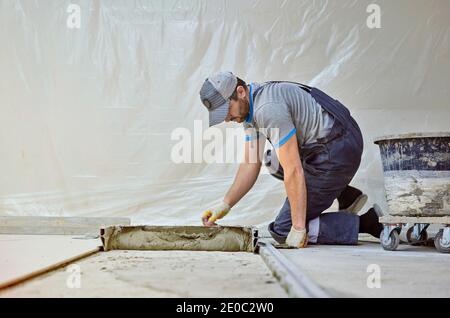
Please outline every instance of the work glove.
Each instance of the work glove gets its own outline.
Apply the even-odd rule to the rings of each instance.
[[[202,221],[204,226],[216,226],[216,220],[220,219],[226,216],[230,210],[231,208],[227,203],[223,202],[222,203],[215,207],[204,212],[202,216]]]
[[[307,245],[308,240],[308,236],[306,230],[306,229],[301,230],[297,230],[292,226],[286,240],[286,244],[291,247],[300,248],[305,248]]]

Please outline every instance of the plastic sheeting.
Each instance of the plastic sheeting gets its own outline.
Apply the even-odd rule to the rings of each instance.
[[[72,1],[0,0],[0,215],[87,216],[130,216],[134,223],[167,224],[198,224],[200,212],[221,200],[233,179],[238,164],[176,164],[171,159],[172,148],[177,142],[170,138],[175,128],[184,127],[193,130],[195,120],[203,120],[203,128],[207,128],[207,113],[198,98],[199,87],[208,75],[218,70],[230,70],[247,81],[286,80],[300,81],[321,88],[348,106],[362,128],[365,139],[365,150],[361,167],[353,182],[369,194],[369,203],[378,202],[384,205],[384,191],[380,158],[377,146],[372,143],[375,136],[408,132],[448,131],[450,119],[450,0],[421,1],[417,0],[374,1],[381,9],[381,28],[370,29],[366,22],[371,13],[366,10],[371,1],[353,0],[315,1],[239,0]],[[283,184],[263,172],[255,187],[233,210],[223,223],[244,225],[266,223],[275,216],[285,197]],[[80,28],[68,28],[68,20],[73,12],[69,7],[71,3],[79,5]],[[224,145],[226,151],[230,146],[228,141]]]

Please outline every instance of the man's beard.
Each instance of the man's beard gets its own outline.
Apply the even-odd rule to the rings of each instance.
[[[241,121],[244,121],[247,116],[248,116],[250,108],[249,106],[249,102],[247,100],[243,100],[242,103],[242,107],[240,109],[240,117],[244,119]]]

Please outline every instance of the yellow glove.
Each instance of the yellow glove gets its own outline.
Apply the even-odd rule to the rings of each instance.
[[[216,222],[216,220],[220,219],[226,216],[230,210],[231,208],[227,203],[223,202],[222,203],[215,207],[204,212],[202,216],[202,221],[204,226],[213,226],[218,225],[214,222]]]
[[[299,248],[305,248],[307,245],[308,240],[308,236],[306,230],[307,229],[300,230],[296,230],[293,225],[286,239],[286,244],[289,246]]]

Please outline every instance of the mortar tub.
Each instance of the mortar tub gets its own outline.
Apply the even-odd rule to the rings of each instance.
[[[428,133],[395,135],[377,138],[374,142],[379,146],[383,168],[387,203],[390,215],[399,216],[413,216],[417,217],[426,216],[450,216],[450,132]]]
[[[152,226],[144,225],[142,226],[113,226],[101,229],[101,236],[104,251],[115,250],[179,250],[202,251],[224,251],[237,252],[241,251],[250,252],[255,252],[257,244],[258,232],[256,228],[250,227],[226,226],[209,227],[199,226]]]

